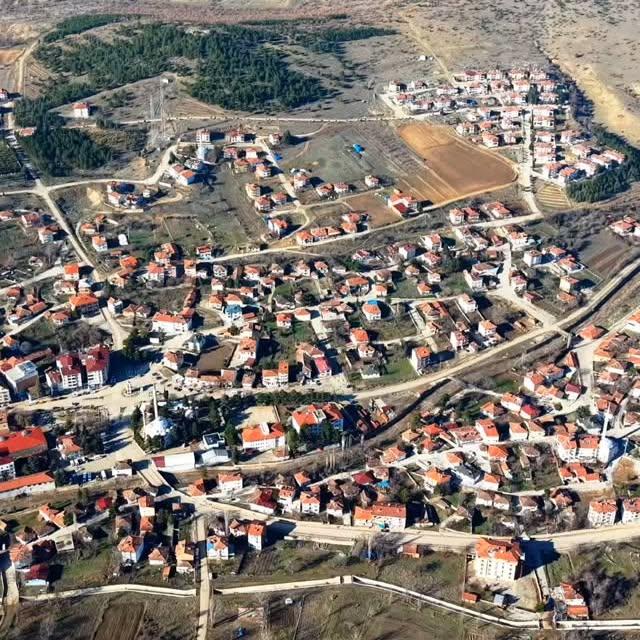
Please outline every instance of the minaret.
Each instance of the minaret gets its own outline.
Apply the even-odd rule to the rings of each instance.
[[[152,389],[153,394],[153,398],[154,420],[158,418],[159,415],[158,410],[157,397],[156,386],[154,382]]]

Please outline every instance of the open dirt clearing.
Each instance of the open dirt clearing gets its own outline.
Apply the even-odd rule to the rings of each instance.
[[[516,179],[516,170],[506,159],[469,144],[459,139],[445,127],[422,123],[412,123],[399,128],[399,134],[402,139],[426,164],[423,176],[426,186],[423,190],[423,196],[435,203],[463,197],[508,185]]]

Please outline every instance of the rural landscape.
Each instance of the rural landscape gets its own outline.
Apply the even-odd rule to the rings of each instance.
[[[276,0],[85,1],[6,0],[0,20],[0,635],[8,640],[386,640],[621,639],[640,635],[640,126],[638,46],[640,3],[603,0],[392,2]]]

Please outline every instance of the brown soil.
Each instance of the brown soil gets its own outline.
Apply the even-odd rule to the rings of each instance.
[[[425,184],[424,197],[436,203],[464,197],[508,185],[516,179],[516,171],[509,161],[498,155],[474,146],[459,139],[448,128],[424,123],[411,123],[400,128],[399,133],[402,139],[425,163],[425,171],[419,176]]]

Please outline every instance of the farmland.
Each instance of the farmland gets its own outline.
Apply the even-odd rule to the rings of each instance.
[[[145,611],[145,604],[139,602],[126,605],[106,608],[101,621],[94,636],[94,640],[112,640],[117,637],[120,640],[135,640],[138,634],[138,630]]]
[[[436,203],[469,196],[478,193],[506,186],[515,180],[516,172],[510,163],[502,157],[468,144],[459,139],[448,128],[422,123],[412,123],[399,128],[399,134],[412,151],[422,158],[426,166],[422,175],[427,184],[423,193],[424,198]]]

